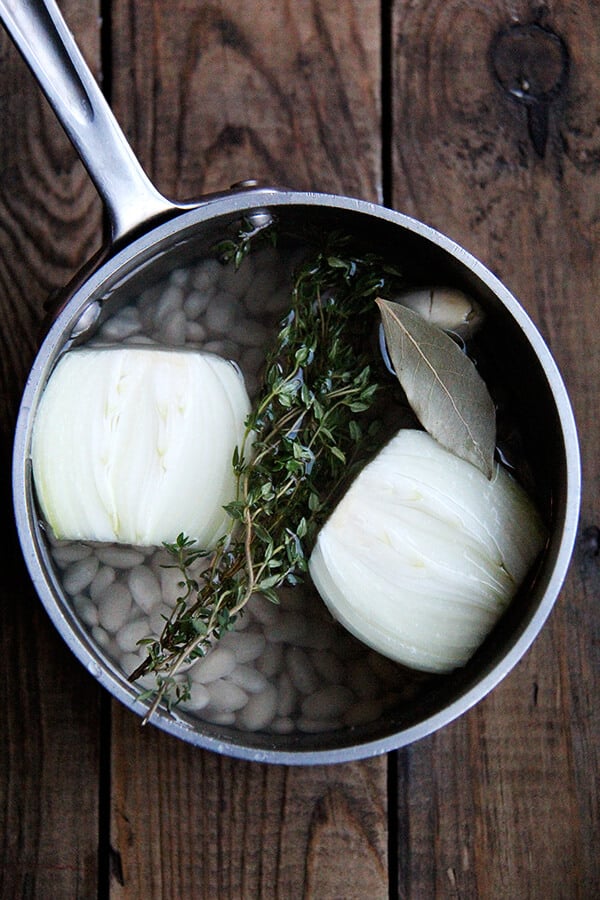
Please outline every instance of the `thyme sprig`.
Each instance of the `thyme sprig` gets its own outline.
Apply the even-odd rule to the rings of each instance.
[[[147,641],[148,657],[129,678],[133,681],[150,672],[156,673],[156,688],[141,696],[153,699],[146,722],[162,699],[176,703],[187,697],[186,687],[174,679],[181,666],[205,654],[215,640],[231,629],[250,597],[257,592],[277,603],[277,589],[285,584],[296,584],[306,572],[309,551],[334,499],[375,446],[376,424],[369,415],[379,389],[364,338],[375,329],[375,296],[384,296],[397,288],[400,275],[375,254],[353,254],[347,239],[335,234],[304,260],[293,281],[290,310],[280,326],[274,345],[266,360],[262,389],[246,422],[244,438],[232,461],[237,484],[236,499],[227,506],[232,525],[213,551],[206,552],[181,533],[174,543],[165,545],[182,577],[182,593],[158,640]],[[229,256],[237,265],[252,246],[245,231],[237,247],[229,246]]]

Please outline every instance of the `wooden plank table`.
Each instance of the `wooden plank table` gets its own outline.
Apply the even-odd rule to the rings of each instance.
[[[582,441],[584,492],[578,541],[568,580],[547,626],[521,663],[487,699],[446,729],[388,757],[327,767],[282,767],[240,762],[189,747],[153,728],[141,729],[139,719],[105,694],[67,650],[36,599],[22,563],[12,523],[9,474],[12,436],[20,395],[33,358],[45,298],[70,277],[101,243],[102,209],[93,187],[25,66],[3,32],[0,36],[0,255],[2,500],[5,512],[0,640],[2,731],[0,777],[0,896],[4,898],[352,898],[592,898],[600,896],[598,771],[600,734],[599,361],[598,316],[600,238],[600,8],[591,0],[549,2],[452,0],[310,0],[219,0],[62,0],[61,7],[140,158],[161,191],[179,199],[222,188],[245,177],[373,199],[420,218],[454,238],[488,265],[520,299],[552,347],[573,401]],[[526,63],[516,67],[497,37],[510,27]],[[514,98],[517,83],[529,104]]]

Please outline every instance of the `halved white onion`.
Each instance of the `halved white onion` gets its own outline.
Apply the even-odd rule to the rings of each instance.
[[[334,616],[355,636],[384,655],[411,667],[428,672],[447,672],[466,663],[505,610],[544,544],[546,531],[534,504],[515,480],[498,464],[491,481],[476,467],[450,453],[426,433],[409,429],[400,431],[365,469],[360,473],[321,530],[309,562],[309,570],[315,586]]]
[[[44,390],[34,422],[32,440],[32,463],[34,482],[42,513],[57,538],[155,545],[174,540],[181,531],[208,549],[225,531],[230,519],[222,507],[235,498],[236,486],[232,463],[234,449],[242,440],[250,404],[242,376],[233,364],[210,353],[123,346],[69,350],[58,362]]]

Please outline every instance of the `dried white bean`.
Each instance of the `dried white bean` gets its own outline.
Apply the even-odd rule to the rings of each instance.
[[[103,563],[118,569],[127,569],[144,563],[144,554],[135,549],[123,546],[108,546],[99,546],[96,552],[97,558]]]
[[[297,637],[296,640],[300,646],[311,649],[322,651],[329,649],[336,640],[336,632],[333,626],[326,622],[319,621],[315,621],[313,616],[305,615],[304,618],[307,625],[304,634]]]
[[[186,339],[186,333],[187,321],[183,309],[175,311],[171,314],[167,321],[165,321],[161,329],[161,338],[167,344],[173,346],[184,346]]]
[[[238,725],[249,731],[258,731],[267,727],[273,719],[275,715],[277,702],[277,692],[274,686],[267,683],[267,685],[261,693],[250,696],[247,703],[238,714],[237,719]]]
[[[310,694],[317,690],[320,684],[319,678],[309,657],[305,651],[298,647],[291,647],[287,650],[286,657],[287,667],[292,681],[296,688],[303,694]]]
[[[366,699],[360,701],[352,706],[343,716],[344,724],[351,726],[365,724],[377,720],[382,715],[383,707],[380,699]]]
[[[202,261],[192,273],[191,282],[195,288],[201,291],[209,291],[215,288],[225,268],[218,260],[210,258]]]
[[[139,333],[142,329],[142,323],[138,309],[132,306],[127,306],[106,321],[99,332],[103,340],[110,341],[119,341]]]
[[[214,293],[214,290],[206,290],[202,291],[194,290],[189,293],[184,301],[183,306],[184,311],[189,322],[196,320],[204,313],[209,304]]]
[[[250,694],[256,694],[261,692],[266,689],[269,684],[265,675],[253,667],[248,665],[238,665],[228,676],[228,680],[236,684]]]
[[[207,684],[211,682],[229,675],[234,669],[236,665],[236,658],[235,654],[232,650],[222,646],[218,646],[210,650],[206,656],[196,661],[190,673],[191,679],[197,683]]]
[[[269,337],[269,330],[262,324],[250,319],[245,319],[235,323],[231,329],[230,334],[231,338],[243,347],[263,348],[267,345]]]
[[[213,298],[206,311],[205,320],[207,328],[218,335],[228,335],[236,316],[236,300],[231,294],[220,291]]]
[[[224,711],[217,709],[210,708],[210,705],[201,711],[201,717],[203,720],[212,724],[224,725],[228,726],[235,724],[235,712],[229,711]]]
[[[187,320],[185,327],[185,343],[196,343],[201,344],[206,340],[207,334],[206,328],[203,324],[193,321]]]
[[[260,656],[265,647],[265,638],[263,634],[255,631],[248,630],[243,632],[228,632],[220,639],[222,644],[234,652],[238,663],[245,663],[252,662]]]
[[[98,606],[99,622],[109,633],[114,634],[126,623],[131,607],[132,602],[130,593],[126,586],[118,582],[116,582],[105,589],[98,597]]]
[[[324,651],[314,651],[310,654],[311,660],[316,670],[322,677],[326,681],[333,684],[340,684],[345,680],[346,668],[343,662],[330,651],[326,650]]]
[[[160,568],[157,574],[159,578],[163,600],[167,604],[174,606],[177,600],[182,594],[185,589],[183,586],[183,577],[181,571],[176,568]]]
[[[116,635],[116,640],[119,647],[122,651],[131,653],[139,648],[139,641],[150,636],[149,620],[145,617],[125,624],[120,628]]]
[[[343,715],[348,710],[355,700],[355,696],[350,689],[340,685],[332,685],[320,689],[303,699],[301,707],[303,717],[307,719],[320,720],[336,719]]]
[[[111,639],[109,635],[99,624],[91,628],[91,634],[95,642],[103,649],[107,649],[111,643]]]
[[[112,567],[103,565],[99,569],[96,575],[89,586],[89,591],[91,599],[96,603],[100,594],[111,584],[115,581],[116,573]]]
[[[234,712],[244,707],[248,701],[248,695],[238,686],[222,679],[219,679],[210,683],[207,687],[210,698],[211,706],[216,710],[224,712]]]
[[[153,610],[149,620],[150,632],[152,635],[158,637],[162,632],[164,628],[166,620],[168,620],[173,610],[166,604],[161,604]]]
[[[275,718],[272,722],[270,728],[271,731],[278,734],[292,734],[295,730],[295,725],[293,720],[288,717],[282,717],[280,718]]]
[[[149,613],[161,602],[162,596],[161,587],[158,579],[152,570],[147,565],[140,565],[130,570],[127,577],[127,582],[134,601],[144,612]]]
[[[194,682],[190,683],[190,697],[180,704],[182,708],[196,711],[203,709],[208,706],[211,698],[209,692],[204,685]]]
[[[260,594],[254,594],[248,602],[246,607],[255,619],[263,625],[268,625],[278,620],[281,611],[279,605],[269,600]]]
[[[276,621],[268,625],[265,629],[265,635],[268,641],[275,642],[300,643],[307,634],[308,626],[305,616],[298,612],[292,611],[282,611]]]
[[[380,682],[373,670],[366,660],[361,659],[353,662],[348,666],[347,673],[347,682],[350,688],[355,691],[359,698],[366,699],[371,699],[377,696],[380,692]]]
[[[78,594],[73,599],[73,606],[80,619],[87,625],[91,627],[98,624],[98,611],[96,605],[86,596],[82,594]]]
[[[290,716],[294,711],[298,697],[298,690],[294,685],[287,671],[283,671],[280,675],[277,683],[278,691],[277,715],[285,717]]]
[[[257,660],[256,664],[258,669],[268,678],[272,677],[282,670],[284,658],[284,644],[266,644],[261,656]]]
[[[160,327],[163,323],[167,322],[176,311],[182,310],[184,294],[180,287],[173,285],[168,285],[163,291],[157,304],[155,314],[155,323],[156,327]]]
[[[63,579],[63,586],[66,592],[73,596],[82,592],[90,585],[95,576],[99,566],[99,560],[94,556],[90,556],[72,563],[65,571]]]
[[[184,287],[186,285],[189,275],[188,269],[181,268],[177,268],[172,271],[169,276],[169,283],[173,284],[180,287]]]
[[[56,545],[52,550],[52,557],[55,563],[62,568],[70,564],[85,558],[92,554],[92,549],[88,546],[82,543],[76,542],[71,542],[60,545]]]

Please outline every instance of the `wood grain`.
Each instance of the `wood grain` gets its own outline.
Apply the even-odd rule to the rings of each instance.
[[[115,109],[143,163],[161,190],[179,198],[218,189],[246,176],[297,187],[344,191],[376,200],[381,186],[379,15],[377,3],[323,2],[194,3],[171,0],[160,4],[119,0],[112,5],[113,62],[112,93]],[[385,760],[328,769],[269,767],[224,759],[182,745],[151,728],[140,733],[140,721],[116,704],[113,710],[112,893],[113,897],[280,898],[388,897],[386,773]]]
[[[226,1],[218,3],[175,0],[159,4],[126,2],[113,2],[113,98],[116,111],[143,163],[163,192],[180,199],[226,188],[245,177],[301,189],[318,189],[377,199],[381,190],[379,5],[374,2],[319,0],[299,4],[289,0],[263,0],[242,4]]]
[[[403,897],[423,896],[588,898],[600,894],[600,867],[597,854],[600,715],[595,697],[598,687],[600,566],[594,528],[598,524],[599,464],[598,384],[600,371],[597,317],[600,168],[598,164],[600,92],[596,62],[600,48],[600,17],[595,3],[476,3],[469,0],[394,4],[393,29],[394,205],[418,216],[463,244],[498,274],[521,300],[544,334],[562,371],[574,406],[582,441],[584,488],[580,540],[567,583],[547,626],[515,672],[472,712],[439,734],[402,753],[399,789],[400,830],[407,844],[399,852],[399,880]],[[494,76],[489,55],[496,33],[514,25],[537,26],[560,36],[568,50],[569,78],[548,109],[548,140],[543,157],[536,149],[529,132],[526,109],[505,92]]]
[[[0,313],[2,321],[0,357],[2,469],[1,500],[5,515],[1,557],[4,576],[0,615],[1,699],[3,714],[3,739],[0,745],[0,832],[3,836],[0,893],[2,897],[92,897],[96,894],[98,845],[98,779],[100,747],[97,686],[62,643],[39,604],[24,568],[12,522],[9,472],[12,436],[21,392],[37,346],[44,302],[51,291],[63,285],[90,254],[99,239],[100,206],[82,168],[27,69],[2,30],[0,37]],[[92,59],[98,59],[97,19],[94,4],[64,3],[75,20],[84,47]]]

